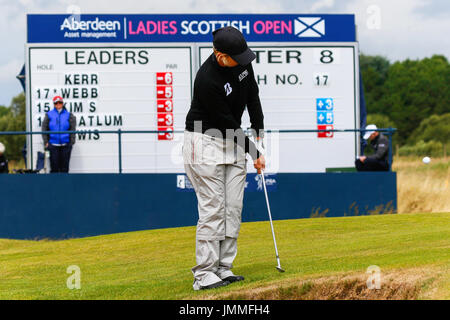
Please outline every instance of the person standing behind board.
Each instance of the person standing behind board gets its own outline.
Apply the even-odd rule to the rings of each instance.
[[[5,147],[0,141],[0,174],[5,173],[9,173],[8,165],[8,161],[6,158],[4,154],[5,152]]]
[[[50,151],[50,159],[51,173],[68,173],[69,169],[69,165],[72,147],[75,143],[75,134],[56,133],[54,134],[42,134],[45,148]],[[63,99],[59,96],[53,97],[54,109],[46,113],[42,126],[42,131],[76,131],[76,117],[65,108],[63,104]]]

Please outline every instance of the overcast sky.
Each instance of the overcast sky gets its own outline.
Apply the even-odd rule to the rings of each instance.
[[[77,0],[0,0],[0,40],[2,44],[0,51],[0,105],[9,105],[12,98],[23,90],[16,77],[24,62],[24,44],[26,40],[26,13],[66,13],[71,4],[78,6],[82,13],[137,13],[141,14],[150,13],[257,13],[271,14],[282,13],[355,13],[358,27],[358,37],[361,53],[384,56],[392,61],[430,57],[434,54],[443,54],[450,60],[450,0],[220,0]]]

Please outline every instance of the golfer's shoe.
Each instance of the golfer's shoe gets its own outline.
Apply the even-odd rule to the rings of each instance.
[[[200,290],[204,290],[217,288],[229,285],[230,283],[231,282],[227,281],[222,280],[222,281],[217,282],[213,284],[205,286],[200,286]]]
[[[245,280],[243,276],[239,276],[233,275],[234,276],[230,276],[223,279],[223,281],[228,281],[230,283],[241,281]]]

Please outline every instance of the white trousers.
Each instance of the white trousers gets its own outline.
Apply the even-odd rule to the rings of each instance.
[[[196,234],[196,266],[192,268],[194,279],[193,287],[197,291],[200,287],[216,283],[227,277],[232,275],[232,265],[237,253],[237,240],[240,228],[243,199],[246,176],[246,163],[244,150],[231,140],[211,137],[203,134],[186,131],[183,148],[183,155],[186,173],[195,190],[198,202],[198,220]]]

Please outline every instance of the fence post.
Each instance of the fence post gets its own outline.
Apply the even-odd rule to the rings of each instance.
[[[119,174],[123,173],[122,172],[122,139],[122,135],[120,127],[118,130],[118,147],[119,165]]]

